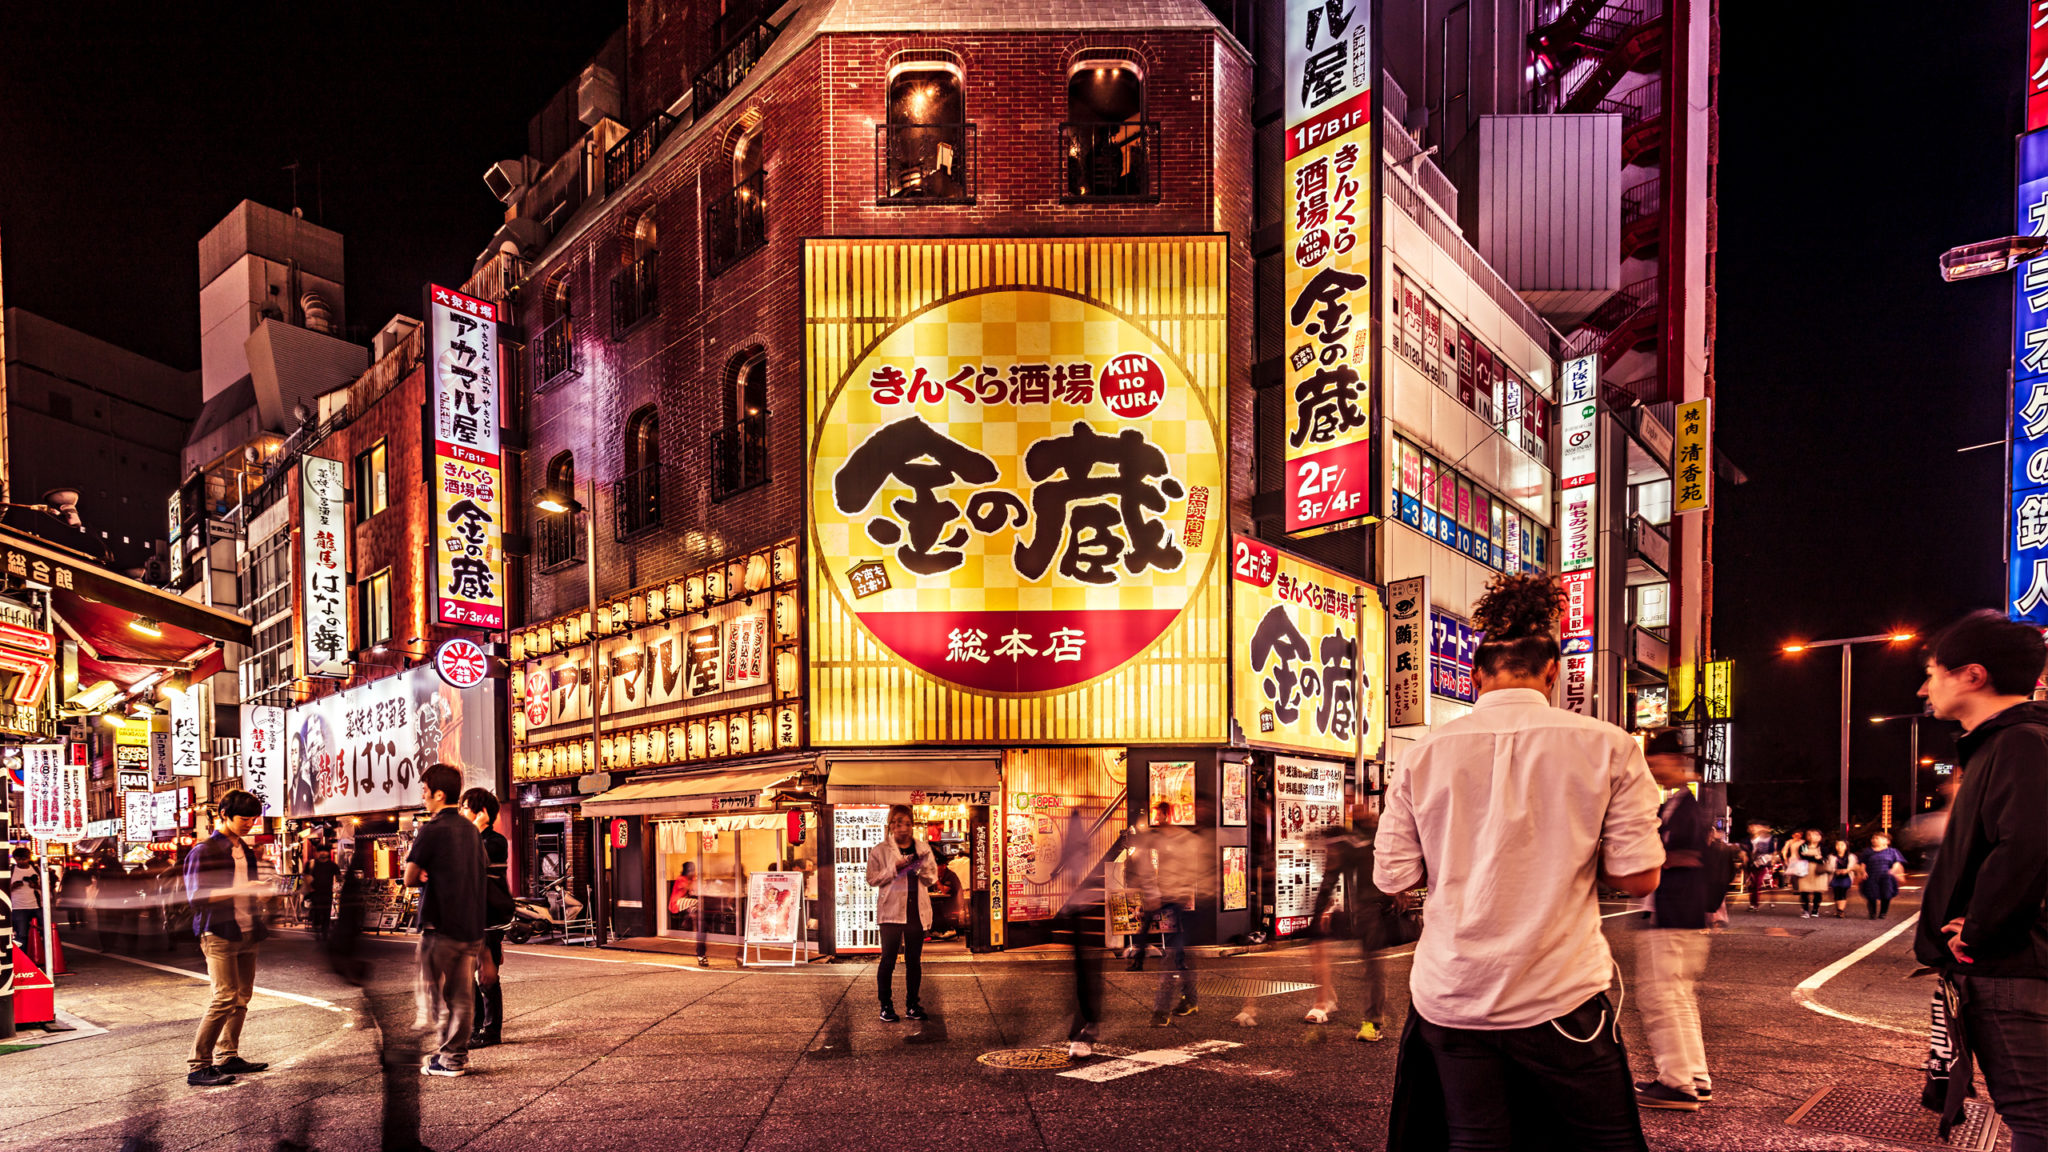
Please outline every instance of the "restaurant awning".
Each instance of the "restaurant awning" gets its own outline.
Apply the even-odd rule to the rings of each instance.
[[[999,759],[991,756],[948,758],[849,758],[832,760],[828,776],[828,796],[832,803],[961,803],[983,805],[997,802],[1001,780]]]
[[[627,782],[582,802],[583,815],[600,817],[700,813],[761,808],[771,805],[774,788],[808,768],[809,760],[778,766]]]
[[[0,526],[0,560],[10,574],[22,575],[55,588],[61,612],[65,599],[90,601],[125,614],[124,618],[141,617],[168,624],[214,641],[251,645],[254,636],[250,622],[237,614],[200,603],[126,577],[61,548]]]

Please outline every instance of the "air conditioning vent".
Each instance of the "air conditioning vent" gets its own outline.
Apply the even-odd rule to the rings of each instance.
[[[593,64],[584,69],[578,85],[578,119],[584,126],[592,126],[606,118],[622,122],[620,92],[617,80],[609,70]]]
[[[493,196],[502,203],[511,203],[529,181],[529,163],[524,157],[499,161],[484,174],[484,180]]]

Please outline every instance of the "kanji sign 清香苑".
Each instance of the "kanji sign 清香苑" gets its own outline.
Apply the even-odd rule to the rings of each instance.
[[[1225,240],[1207,236],[1108,240],[810,241],[807,247],[811,647],[813,738],[825,743],[898,745],[905,742],[1213,739],[1223,733],[1224,689],[1220,555],[1225,502],[1222,405],[1227,305]]]
[[[1370,282],[1373,262],[1371,211],[1379,166],[1373,126],[1371,27],[1373,14],[1369,0],[1285,0],[1285,206],[1285,473],[1285,529],[1291,533],[1319,532],[1374,518],[1373,449],[1374,294]]]
[[[1710,506],[1712,495],[1712,460],[1711,399],[1701,399],[1675,406],[1676,428],[1673,451],[1673,515],[1705,510]]]
[[[1381,672],[1386,662],[1386,614],[1378,588],[1279,551],[1248,536],[1232,537],[1233,613],[1232,639],[1236,721],[1251,745],[1374,758],[1382,746],[1385,724]]]
[[[504,627],[503,488],[500,436],[501,403],[495,304],[432,284],[427,291],[428,337],[428,428],[432,450],[424,455],[432,503],[431,530],[435,615],[437,623],[491,629]]]
[[[349,674],[349,639],[348,602],[351,590],[349,531],[346,521],[346,469],[340,461],[307,455],[301,462],[301,562],[303,606],[299,624],[301,676],[343,678]]]

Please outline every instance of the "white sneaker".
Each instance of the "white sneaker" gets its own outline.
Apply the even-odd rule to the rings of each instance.
[[[1070,1041],[1068,1052],[1069,1057],[1077,1059],[1091,1057],[1093,1053],[1092,1044],[1082,1040]]]
[[[1245,1008],[1233,1018],[1233,1023],[1242,1027],[1256,1027],[1258,1022],[1255,1013],[1249,1008]]]
[[[1329,1010],[1319,1006],[1310,1008],[1304,1018],[1305,1022],[1316,1024],[1327,1024],[1329,1017]]]

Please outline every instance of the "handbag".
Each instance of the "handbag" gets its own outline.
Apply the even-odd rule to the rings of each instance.
[[[1785,869],[1788,876],[1795,878],[1804,878],[1810,874],[1812,866],[1810,861],[1802,856],[1795,856],[1787,864]]]

